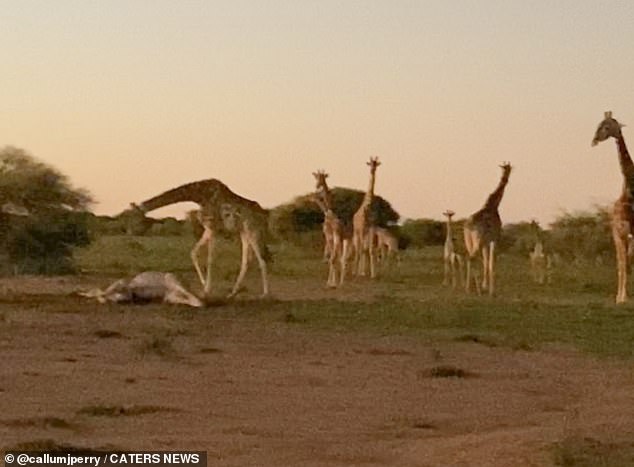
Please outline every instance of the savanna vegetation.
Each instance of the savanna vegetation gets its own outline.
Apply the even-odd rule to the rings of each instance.
[[[91,329],[87,337],[72,328],[55,335],[77,340],[79,347],[94,346],[94,340],[117,342],[110,350],[126,353],[119,343],[128,340],[133,358],[154,362],[162,375],[171,371],[203,345],[199,353],[236,357],[221,345],[208,343],[206,333],[222,333],[245,327],[248,343],[259,331],[275,329],[276,339],[287,334],[316,337],[333,336],[384,342],[415,342],[433,349],[427,358],[439,364],[419,371],[416,378],[466,379],[477,380],[481,376],[470,368],[444,362],[445,349],[472,343],[484,351],[490,348],[508,357],[546,353],[552,348],[572,348],[603,359],[628,359],[634,356],[634,323],[631,305],[614,306],[615,272],[612,245],[604,207],[578,213],[563,213],[545,230],[528,221],[504,226],[497,263],[497,297],[468,295],[460,288],[442,287],[442,247],[445,237],[444,222],[432,219],[403,219],[387,200],[378,197],[373,208],[374,219],[397,234],[402,248],[400,261],[381,264],[379,279],[350,278],[341,289],[325,289],[327,266],[323,261],[322,214],[305,194],[270,211],[273,261],[270,267],[272,299],[255,299],[260,289],[257,268],[251,267],[243,294],[236,300],[224,301],[239,270],[240,248],[238,238],[219,237],[212,272],[214,305],[202,310],[183,310],[158,304],[141,309],[125,305],[95,309],[90,301],[66,294],[87,284],[103,286],[118,278],[149,270],[175,272],[194,292],[201,292],[188,255],[200,232],[195,223],[171,218],[144,220],[97,216],[90,212],[91,197],[85,190],[74,188],[63,174],[12,147],[0,151],[0,250],[4,277],[34,274],[72,273],[59,287],[64,293],[39,290],[21,294],[19,286],[6,289],[1,299],[0,320],[8,329],[27,331],[34,325],[49,327],[52,319],[61,324],[68,316],[90,315],[83,323],[108,322],[108,327]],[[564,433],[564,437],[550,445],[549,457],[555,465],[626,465],[632,457],[631,447]],[[72,425],[86,423],[85,418],[116,415],[130,417],[147,416],[155,405],[123,405],[118,401],[105,400],[104,405],[87,405],[69,420]],[[538,237],[554,260],[548,284],[537,284],[530,279],[528,255]],[[339,216],[349,223],[363,192],[335,187],[333,191]],[[372,358],[420,358],[408,348],[375,347],[362,351]],[[409,429],[437,429],[433,422],[396,419],[398,436]],[[308,389],[330,390],[328,380],[312,377]],[[462,252],[462,219],[455,220],[455,243]],[[136,381],[136,376],[125,376],[126,394]],[[38,418],[5,422],[41,424]],[[274,355],[289,356],[283,342]],[[306,351],[310,368],[320,361]],[[85,354],[62,357],[72,364]],[[11,282],[29,284],[32,276]],[[266,336],[258,348],[269,346]],[[316,367],[329,372],[326,363]],[[19,347],[21,337],[11,341]],[[125,327],[132,321],[134,330]]]

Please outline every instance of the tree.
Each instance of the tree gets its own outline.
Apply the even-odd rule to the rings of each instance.
[[[407,219],[401,227],[401,233],[408,241],[411,246],[418,248],[431,245],[443,245],[446,237],[445,228],[445,223],[443,222],[431,219]],[[462,240],[462,231],[461,222],[454,222],[454,239]]]
[[[279,237],[283,239],[289,239],[298,234],[320,230],[323,222],[323,214],[317,205],[310,200],[310,195],[303,195],[295,198],[292,202],[275,207],[270,214],[270,222],[272,231]],[[332,188],[331,192],[333,201],[333,209],[336,215],[346,224],[351,225],[353,216],[360,206],[364,196],[364,192],[345,188]],[[392,207],[390,203],[380,196],[375,196],[371,207],[370,220],[374,224],[385,227],[395,224],[400,216]]]
[[[0,150],[0,206],[11,205],[25,210],[28,215],[19,217],[5,211],[0,218],[0,253],[6,257],[14,270],[32,273],[44,273],[67,272],[72,269],[72,247],[89,244],[88,228],[89,214],[85,211],[92,202],[92,197],[86,190],[73,188],[68,178],[56,169],[35,159],[24,150],[12,147],[5,147]]]
[[[610,213],[606,207],[596,207],[594,212],[583,212],[571,213],[565,212],[561,215],[551,224],[550,233],[550,240],[553,251],[557,252],[562,258],[570,260],[589,260],[594,261],[599,258],[604,259],[613,257],[614,248],[609,224]]]

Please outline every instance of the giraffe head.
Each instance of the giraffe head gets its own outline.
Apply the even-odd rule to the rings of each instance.
[[[600,122],[596,131],[594,137],[592,141],[592,146],[596,146],[600,142],[604,141],[610,137],[618,138],[621,134],[621,128],[625,126],[616,121],[612,116],[612,112],[607,110],[604,114],[604,120]]]
[[[510,162],[504,162],[498,167],[502,168],[503,173],[502,177],[508,179],[512,169],[512,164],[511,166]]]
[[[378,166],[382,165],[381,164],[378,158],[379,157],[371,157],[369,161],[369,162],[366,163],[369,167],[370,165],[371,173],[375,173]]]
[[[316,189],[319,190],[324,190],[328,188],[327,185],[326,179],[328,178],[329,174],[322,170],[318,170],[317,172],[313,172],[313,176],[315,177],[316,181]]]
[[[445,210],[447,211],[443,212],[443,216],[447,217],[450,221],[455,212],[451,210]]]

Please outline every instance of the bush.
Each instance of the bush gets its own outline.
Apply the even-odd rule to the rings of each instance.
[[[87,191],[73,188],[67,178],[55,169],[38,161],[22,150],[6,146],[0,152],[0,208],[0,254],[7,258],[13,271],[33,273],[50,273],[69,272],[73,270],[72,252],[73,247],[87,245],[90,240],[88,229],[90,215],[85,210],[92,200]],[[5,208],[9,206],[19,206],[20,210]],[[22,209],[21,215],[14,214]]]
[[[610,216],[608,209],[604,207],[597,207],[594,212],[578,212],[573,214],[565,212],[551,224],[550,235],[550,243],[552,250],[560,255],[563,259],[572,260],[585,260],[594,261],[598,259],[612,258],[614,249],[609,222]]]
[[[270,218],[270,226],[273,233],[279,238],[287,240],[295,240],[301,234],[321,229],[324,217],[322,212],[318,206],[310,200],[310,194],[296,197],[292,202],[278,206],[271,211]],[[353,216],[361,204],[364,196],[364,192],[345,188],[335,188],[331,190],[333,201],[333,212],[346,224],[351,225]],[[397,222],[400,216],[392,207],[390,203],[379,196],[375,196],[371,207],[370,222],[380,226],[388,226]]]
[[[443,245],[446,237],[445,223],[443,222],[431,219],[407,219],[400,228],[400,233],[403,238],[407,239],[408,244],[416,248],[432,245]],[[453,230],[454,240],[457,245],[462,238],[462,230],[461,223],[455,222],[452,224]]]

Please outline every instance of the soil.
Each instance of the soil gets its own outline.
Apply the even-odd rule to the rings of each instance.
[[[210,466],[554,466],[553,444],[572,439],[591,439],[604,444],[633,439],[634,378],[631,363],[592,358],[567,348],[548,347],[536,352],[484,345],[478,342],[434,342],[408,337],[314,331],[295,324],[226,314],[221,307],[194,311],[178,307],[97,305],[65,294],[84,284],[70,278],[4,282],[4,292],[11,296],[30,297],[19,310],[0,304],[0,448],[58,445],[97,449],[162,450],[206,450]],[[41,311],[37,300],[58,300],[57,311]]]

